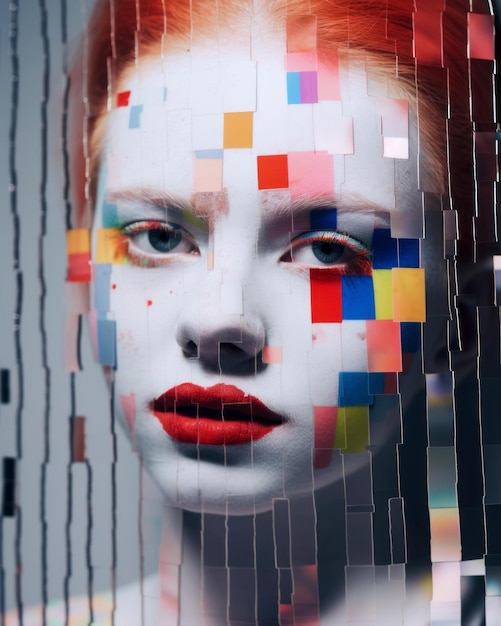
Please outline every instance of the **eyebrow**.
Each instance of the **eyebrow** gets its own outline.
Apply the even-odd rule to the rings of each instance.
[[[313,210],[324,209],[334,209],[352,214],[367,215],[378,215],[389,220],[392,210],[368,200],[357,194],[345,194],[342,199],[334,196],[326,197],[316,197],[306,196],[293,199],[287,198],[274,198],[268,194],[267,199],[267,208],[264,207],[263,196],[257,208],[261,209],[264,224],[268,227],[272,227],[276,224],[286,219],[292,219],[307,215]],[[204,203],[200,206],[185,198],[155,188],[139,186],[114,190],[107,192],[107,202],[111,203],[120,202],[146,204],[150,210],[157,211],[162,217],[169,210],[178,212],[196,217],[210,225],[216,216],[215,210],[209,214]]]

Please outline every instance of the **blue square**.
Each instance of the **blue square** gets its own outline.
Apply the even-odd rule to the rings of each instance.
[[[375,319],[375,309],[373,281],[371,276],[347,276],[342,276],[342,320],[371,320]]]
[[[111,264],[94,264],[94,307],[98,313],[105,313],[109,311],[110,307],[110,288]]]
[[[331,229],[336,230],[337,228],[337,211],[336,207],[331,209],[315,209],[310,212],[310,228],[313,230]]]
[[[380,373],[378,372],[374,373],[372,372],[368,374],[369,378],[368,384],[369,386],[369,393],[372,395],[380,395],[384,394],[385,378],[385,373]]]
[[[421,334],[420,330],[421,324],[418,322],[400,322],[401,332],[401,337],[402,353],[414,353],[419,350],[421,343]]]
[[[143,110],[143,105],[134,105],[130,107],[129,128],[134,129],[140,128],[140,117]]]
[[[339,372],[338,407],[353,406],[360,406],[373,404],[373,397],[369,393],[369,374],[366,372]]]
[[[97,318],[97,325],[98,353],[100,364],[112,367],[116,367],[116,322],[113,320],[101,319]]]
[[[398,239],[399,267],[414,268],[420,268],[420,256],[419,239]]]
[[[391,237],[391,231],[388,229],[375,229],[373,234],[372,247],[372,261],[373,269],[390,269],[398,266],[398,253],[397,240]]]
[[[300,72],[287,72],[287,92],[288,104],[301,104],[300,89]]]

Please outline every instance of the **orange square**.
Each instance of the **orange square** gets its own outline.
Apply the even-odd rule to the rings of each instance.
[[[127,240],[120,236],[116,229],[106,228],[101,228],[97,230],[95,261],[97,263],[105,263],[120,264],[124,262],[127,252]]]
[[[282,363],[282,348],[274,346],[264,346],[262,354],[262,362],[265,364],[278,363]]]
[[[224,123],[223,146],[226,149],[237,148],[252,148],[253,144],[253,112],[224,113]]]

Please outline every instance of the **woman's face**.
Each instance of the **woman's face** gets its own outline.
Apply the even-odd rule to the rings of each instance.
[[[270,508],[272,499],[312,490],[340,478],[332,460],[333,447],[354,455],[364,452],[368,441],[370,407],[383,374],[401,369],[400,318],[392,304],[392,268],[398,266],[389,229],[406,208],[397,205],[402,190],[408,199],[417,188],[415,157],[395,159],[382,153],[406,157],[407,110],[403,101],[384,99],[371,93],[362,63],[312,67],[313,52],[287,55],[287,34],[261,32],[252,42],[252,56],[238,45],[217,48],[213,43],[192,48],[191,53],[147,57],[123,75],[114,109],[109,113],[93,231],[95,334],[101,363],[115,365],[113,320],[116,324],[115,402],[117,410],[146,466],[170,500],[191,510],[242,513]],[[379,272],[372,269],[373,253]]]

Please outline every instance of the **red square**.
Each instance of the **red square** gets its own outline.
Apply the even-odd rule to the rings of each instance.
[[[125,91],[117,94],[116,99],[116,106],[119,107],[126,107],[129,105],[129,101],[131,93],[131,91]]]
[[[283,155],[257,156],[258,180],[258,189],[262,190],[269,189],[281,189],[289,187],[288,166],[288,155]]]
[[[342,292],[341,277],[337,274],[333,274],[329,271],[317,269],[310,269],[311,319],[312,323],[334,323],[342,321]]]

